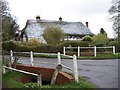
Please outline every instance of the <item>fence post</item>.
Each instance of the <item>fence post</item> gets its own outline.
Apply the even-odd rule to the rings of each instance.
[[[60,53],[59,51],[57,55],[58,60],[58,64],[61,64],[61,60]]]
[[[94,46],[94,55],[96,58],[96,46]]]
[[[115,46],[113,46],[113,54],[115,54]]]
[[[11,61],[10,64],[13,60],[13,51],[11,49],[10,54],[10,59]]]
[[[30,55],[30,66],[33,66],[33,52],[31,50]]]
[[[80,47],[78,45],[78,58],[80,55]]]
[[[65,56],[65,47],[63,47],[63,53]]]
[[[73,55],[73,61],[74,73],[75,81],[78,82],[79,82],[78,73],[77,60],[76,55]]]
[[[38,81],[38,86],[41,87],[42,85],[42,75],[40,74],[38,74],[38,78],[37,83]]]
[[[4,66],[3,67],[3,74],[7,73],[6,72]]]

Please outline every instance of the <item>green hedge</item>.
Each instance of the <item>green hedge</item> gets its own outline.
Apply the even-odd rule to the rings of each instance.
[[[70,46],[75,47],[82,46],[80,47],[85,46],[83,47],[88,46],[88,43],[83,41],[65,41],[61,43],[57,46],[61,46],[59,47],[63,46],[62,47],[66,46],[66,47]]]
[[[88,46],[88,44],[86,42],[82,41],[65,41],[63,42],[58,45],[43,44],[41,44],[38,46],[28,46],[21,43],[12,43],[14,42],[4,43],[3,45],[3,49],[8,51],[12,50],[18,52],[28,52],[33,51],[34,52],[49,53],[55,53],[59,52],[63,53],[63,47],[66,46],[67,47],[71,45],[72,47],[83,46]]]
[[[115,46],[116,48],[115,47],[116,51],[116,52],[120,52],[120,46],[117,40],[115,41],[111,41],[109,44],[109,46]]]
[[[8,50],[6,51],[14,50],[15,44],[12,42],[4,42],[6,43],[2,43],[2,50]]]
[[[36,46],[32,46],[20,45],[16,45],[16,48],[15,46],[14,51],[23,52],[30,52],[31,51],[36,52],[49,53],[56,53],[57,51],[57,50],[56,46],[44,44],[42,45]]]

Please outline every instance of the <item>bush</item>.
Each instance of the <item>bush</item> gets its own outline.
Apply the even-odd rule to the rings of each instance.
[[[63,47],[65,46],[66,47],[70,46],[75,47],[82,46],[80,47],[84,46],[88,46],[88,44],[86,42],[82,41],[65,41],[60,44],[58,45],[42,44],[41,44],[37,46],[29,46],[25,44],[21,43],[16,43],[10,42],[12,43],[7,43],[4,45],[4,49],[8,51],[12,50],[18,52],[30,52],[30,51],[42,53],[55,53],[59,52],[63,53]]]
[[[65,41],[63,42],[58,45],[57,44],[58,50],[58,51],[62,53],[63,51],[63,47],[70,47],[68,46],[75,47],[79,47],[77,46],[83,47],[87,47],[88,45],[88,43],[83,41]]]
[[[6,42],[2,43],[2,49],[7,51],[14,50],[15,45],[14,44],[13,42]]]
[[[91,37],[88,35],[87,35],[83,37],[82,40],[83,41],[92,42],[93,41],[92,37]]]
[[[99,35],[94,35],[93,37],[93,41],[92,42],[93,46],[95,46],[99,44],[103,44],[105,47],[107,45],[109,41],[106,33],[102,34],[102,33],[97,34]]]
[[[34,46],[20,45],[16,44],[14,51],[21,52],[30,52],[30,51],[44,53],[56,53],[58,51],[56,46],[52,45],[44,44],[42,44],[38,46]]]
[[[64,32],[60,27],[56,26],[47,26],[43,32],[44,33],[43,36],[47,43],[49,44],[56,45],[60,43],[64,38],[64,34],[65,36]]]
[[[70,47],[75,47],[82,46],[80,47],[87,46],[88,46],[88,43],[83,41],[65,41],[61,43],[57,46],[61,46],[63,47],[66,46],[64,47],[72,46]]]
[[[113,41],[109,42],[110,47],[111,46],[115,46],[116,47],[116,51],[119,52],[120,52],[120,44],[119,46],[118,41]]]
[[[39,46],[40,45],[40,41],[34,38],[29,39],[31,40],[27,40],[29,41],[25,43],[26,45],[31,46]]]
[[[47,53],[57,53],[58,51],[56,46],[47,44],[43,44],[37,47],[34,47],[34,50],[32,51],[36,52]]]
[[[109,44],[111,46],[117,46],[118,42],[119,41],[110,41]]]

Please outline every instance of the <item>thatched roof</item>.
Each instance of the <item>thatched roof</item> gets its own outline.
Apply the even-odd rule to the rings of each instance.
[[[74,22],[60,21],[49,20],[45,20],[41,19],[43,20],[39,19],[41,20],[28,20],[25,27],[22,31],[25,31],[28,36],[28,38],[34,38],[43,39],[42,35],[43,33],[43,29],[44,31],[45,27],[49,25],[58,26],[63,30],[65,34],[72,35],[79,35],[77,36],[82,35],[82,36],[85,35],[93,35],[93,34],[90,30],[90,29],[85,26],[85,25],[80,22]]]

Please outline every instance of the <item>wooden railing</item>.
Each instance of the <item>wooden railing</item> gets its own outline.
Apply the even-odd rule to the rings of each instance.
[[[77,46],[79,47],[63,47],[63,54],[66,55],[66,49],[77,49],[77,56],[79,57],[81,52],[83,52],[79,49],[93,49],[94,54],[95,58],[97,54],[97,49],[112,49],[113,54],[115,54],[115,46],[102,47],[95,47],[97,46],[91,47],[83,47]]]
[[[20,70],[13,68],[5,66],[3,66],[3,74],[7,73],[6,72],[5,68],[6,69],[13,70],[14,71],[22,73],[31,75],[36,76],[37,76],[37,82],[39,87],[43,86],[42,85],[42,81],[41,74],[37,74],[28,72],[21,70]]]
[[[65,55],[67,57],[71,59],[73,59],[73,69],[71,69],[71,68],[67,66],[62,64],[62,62],[61,55],[64,55],[62,54],[59,53],[61,52],[56,53],[58,54],[48,53],[37,53],[30,51],[32,52],[13,52],[11,49],[10,54],[11,60],[13,60],[13,53],[19,53],[30,54],[30,66],[34,66],[34,63],[40,63],[44,64],[48,63],[51,64],[55,64],[56,66],[60,65],[65,68],[72,71],[74,75],[75,81],[78,82],[79,82],[78,73],[77,60],[77,59],[76,55],[71,56],[67,55]],[[36,62],[34,61],[33,54],[40,54],[53,55],[57,55],[57,63],[43,62]]]

